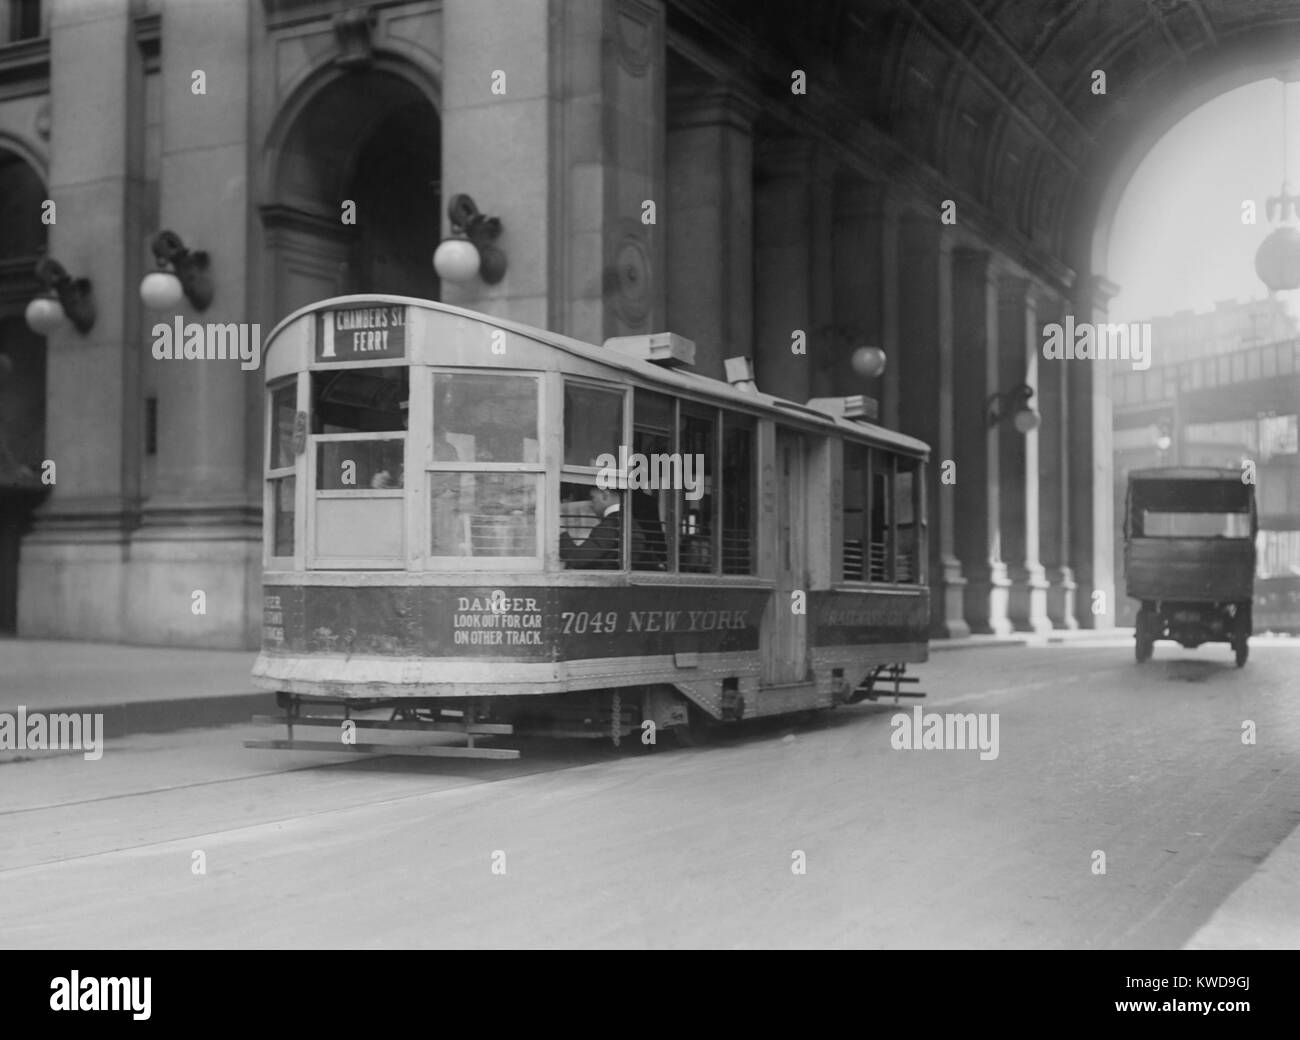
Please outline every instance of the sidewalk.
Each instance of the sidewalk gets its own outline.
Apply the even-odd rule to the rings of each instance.
[[[1297,827],[1227,899],[1185,945],[1183,949],[1300,949],[1300,903],[1297,899],[1297,887],[1300,882],[1300,827]]]
[[[0,713],[14,713],[20,705],[31,711],[103,713],[105,737],[246,722],[252,714],[275,711],[275,694],[256,691],[249,682],[255,651],[144,647],[104,643],[0,638]]]

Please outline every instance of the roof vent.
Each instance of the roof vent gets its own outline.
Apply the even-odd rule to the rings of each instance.
[[[864,395],[850,395],[842,397],[815,398],[808,401],[808,406],[826,414],[839,418],[873,422],[878,420],[879,408],[877,399]]]
[[[735,389],[746,392],[755,393],[757,389],[754,379],[753,364],[752,358],[745,356],[724,359],[724,368],[727,381]]]
[[[668,332],[653,334],[609,338],[604,341],[604,347],[633,357],[669,368],[693,367],[695,360],[695,343],[677,334]]]

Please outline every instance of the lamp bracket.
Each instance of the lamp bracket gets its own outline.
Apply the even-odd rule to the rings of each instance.
[[[1025,382],[1003,391],[991,393],[986,403],[987,420],[990,428],[997,426],[1008,415],[1023,408],[1028,408],[1028,404],[1034,393],[1034,389]]]
[[[43,255],[37,262],[34,272],[35,277],[45,292],[51,292],[57,296],[65,314],[80,333],[86,333],[93,327],[96,316],[92,284],[89,278],[73,278],[59,262]]]
[[[203,311],[211,302],[213,290],[210,274],[210,257],[206,251],[190,251],[177,234],[169,230],[162,230],[152,239],[151,248],[159,267],[163,269],[170,267],[181,283],[184,294],[198,310]]]
[[[500,219],[496,217],[488,217],[479,211],[472,197],[463,193],[453,196],[448,206],[448,214],[453,232],[464,235],[479,248],[489,245],[499,237],[502,227]]]

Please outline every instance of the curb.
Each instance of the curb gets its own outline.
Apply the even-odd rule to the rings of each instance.
[[[929,644],[930,652],[1021,646],[1028,645],[1030,638],[1002,637],[991,637],[987,640],[976,641],[964,639],[956,640],[931,640]]]
[[[75,706],[24,705],[29,713],[37,711],[47,714],[64,713],[103,715],[103,737],[107,739],[142,733],[162,733],[194,728],[202,728],[247,723],[252,715],[277,712],[275,693],[248,692],[239,694],[215,695],[189,698]],[[0,708],[0,712],[16,714],[16,706]]]
[[[1133,629],[1115,628],[1106,630],[1084,629],[1039,634],[1027,632],[1003,636],[974,636],[954,640],[944,639],[930,639],[929,646],[930,652],[972,649],[1019,646],[1069,645],[1117,639],[1132,639]]]

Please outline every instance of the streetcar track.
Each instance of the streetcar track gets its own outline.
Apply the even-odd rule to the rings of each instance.
[[[414,799],[460,792],[498,782],[529,777],[548,772],[556,772],[561,770],[540,768],[496,778],[470,779],[450,787],[409,792],[404,794],[386,794],[376,799],[362,799],[347,805],[302,810],[293,815],[243,822],[236,825],[76,854],[11,866],[0,866],[0,877],[27,870],[47,868],[80,861],[158,847],[195,839],[234,834],[238,832],[311,819],[335,813],[343,813],[396,804]],[[302,767],[283,771],[195,784],[179,785],[142,792],[63,804],[76,805],[122,797],[146,796],[194,787],[201,787],[310,769],[355,764],[349,762]],[[580,768],[599,763],[577,763],[561,769]]]

